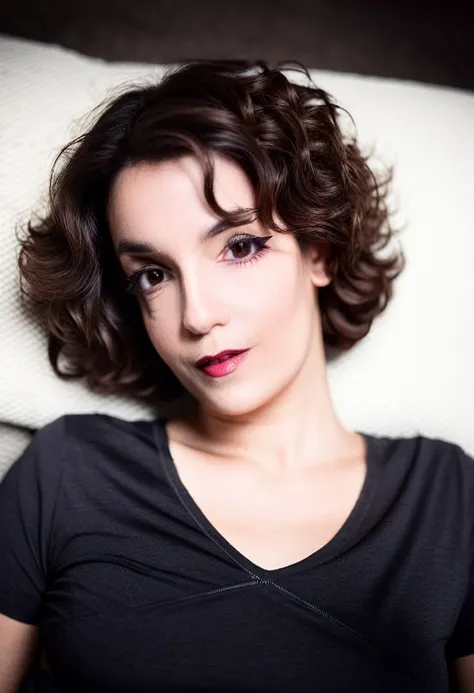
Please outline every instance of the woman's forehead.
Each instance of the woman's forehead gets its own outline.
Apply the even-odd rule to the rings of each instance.
[[[122,170],[118,175],[111,190],[108,213],[113,221],[127,224],[130,219],[143,218],[150,212],[168,220],[190,217],[208,220],[216,215],[208,206],[204,193],[204,175],[199,162],[194,157],[184,157],[176,160],[155,163],[142,162]],[[250,182],[240,167],[235,162],[216,155],[214,159],[214,191],[217,202],[225,209],[234,209],[238,207],[252,207],[255,202],[255,195]]]
[[[171,242],[174,246],[182,240],[193,240],[197,243],[209,241],[230,226],[217,216],[207,203],[204,193],[204,176],[199,162],[190,156],[176,160],[156,163],[140,163],[121,171],[112,188],[107,211],[110,229],[116,246],[123,241],[136,241],[167,246]],[[255,203],[255,196],[250,182],[237,164],[223,157],[214,157],[215,172],[214,189],[217,202],[225,209],[232,212],[245,207],[252,207]]]

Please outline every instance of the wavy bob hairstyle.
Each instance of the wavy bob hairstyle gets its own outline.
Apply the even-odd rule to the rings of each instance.
[[[88,130],[59,151],[50,175],[47,213],[28,221],[19,256],[21,294],[48,330],[48,357],[55,372],[62,378],[85,378],[89,388],[102,393],[125,394],[145,400],[170,401],[185,391],[157,354],[144,328],[138,299],[126,291],[125,276],[116,257],[106,219],[107,200],[118,172],[139,162],[157,162],[189,155],[197,157],[204,171],[205,198],[214,212],[234,225],[242,225],[258,217],[272,231],[294,234],[303,252],[309,243],[319,243],[324,250],[331,283],[318,291],[324,344],[338,353],[353,346],[367,334],[375,317],[383,311],[392,294],[392,282],[403,269],[405,259],[401,250],[382,258],[376,252],[385,248],[393,236],[386,199],[391,172],[378,179],[361,152],[354,136],[345,136],[339,123],[342,110],[328,93],[314,85],[306,69],[297,64],[308,79],[307,87],[290,81],[282,68],[270,68],[265,61],[189,61],[169,70],[160,82],[130,88],[99,105],[99,116]],[[230,213],[219,207],[213,193],[213,152],[230,158],[242,168],[255,190],[256,208]],[[276,216],[284,223],[277,226]]]

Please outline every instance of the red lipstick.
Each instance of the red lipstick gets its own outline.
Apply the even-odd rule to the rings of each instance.
[[[244,350],[226,350],[212,356],[206,356],[198,360],[195,365],[206,373],[212,377],[221,377],[229,374],[236,370],[238,366],[244,358],[248,349]]]

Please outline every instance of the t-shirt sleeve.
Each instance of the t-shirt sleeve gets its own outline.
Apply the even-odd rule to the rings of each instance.
[[[471,574],[470,586],[454,631],[447,643],[446,653],[448,661],[452,661],[458,658],[474,654],[474,576]]]
[[[461,543],[465,548],[470,566],[468,585],[454,630],[447,643],[446,654],[448,661],[452,661],[458,658],[474,654],[474,459],[465,453],[461,448],[457,447],[462,459],[464,473],[462,478],[463,484],[463,498],[462,503],[465,509],[464,515],[467,526],[465,534],[468,545]]]
[[[45,426],[36,433],[24,452],[11,466],[0,483],[0,613],[21,622],[37,625],[40,619],[43,596],[46,588],[54,530],[54,518],[62,468],[60,462],[62,454],[61,441],[64,422],[62,417]]]

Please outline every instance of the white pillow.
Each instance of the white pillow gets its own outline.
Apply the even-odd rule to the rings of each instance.
[[[1,480],[13,461],[19,457],[31,439],[31,434],[26,430],[21,428],[0,423],[0,480]]]
[[[395,200],[401,211],[397,221],[408,224],[399,238],[407,257],[407,268],[396,284],[396,293],[384,314],[374,322],[371,332],[355,349],[328,365],[330,385],[337,411],[348,427],[386,435],[424,434],[457,442],[474,455],[474,166],[474,94],[407,82],[315,71],[311,72],[316,83],[331,93],[354,117],[362,144],[374,145],[383,162],[395,164]],[[109,63],[57,47],[0,35],[0,68],[2,92],[0,103],[0,311],[0,421],[36,428],[65,413],[101,411],[128,419],[152,418],[156,412],[123,398],[98,396],[78,382],[63,382],[55,376],[47,360],[45,336],[22,314],[18,294],[15,229],[43,199],[51,165],[58,148],[78,133],[84,122],[80,120],[117,85],[161,78],[163,66]]]

